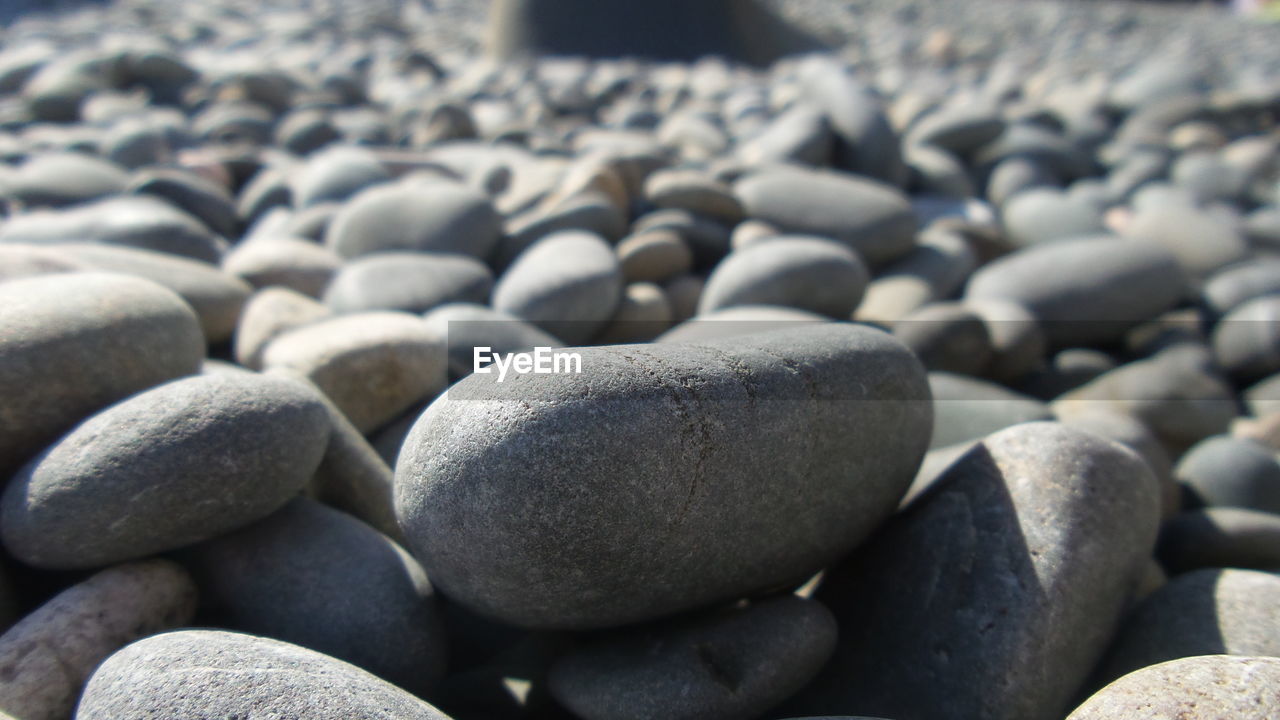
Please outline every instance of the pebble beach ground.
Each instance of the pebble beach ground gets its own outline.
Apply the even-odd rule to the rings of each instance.
[[[795,29],[664,26],[681,3],[655,0],[632,19],[655,45],[726,42],[752,62],[527,57],[520,44],[556,36],[538,23],[489,27],[490,3],[462,0],[119,2],[0,8],[0,558],[0,720],[273,719],[787,720],[1275,720],[1280,701],[1280,24],[1204,4],[774,0],[763,4]],[[607,43],[614,27],[587,27],[571,13],[568,42]],[[822,50],[759,62],[763,49],[800,41]]]

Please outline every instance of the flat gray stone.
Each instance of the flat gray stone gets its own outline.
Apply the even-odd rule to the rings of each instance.
[[[280,507],[305,486],[321,459],[331,430],[325,409],[311,394],[284,380],[242,373],[198,376],[175,381],[131,397],[89,418],[28,464],[11,480],[0,502],[0,535],[8,552],[29,565],[51,569],[91,568],[171,550],[214,537],[260,519]]]
[[[527,320],[548,333],[571,344],[585,344],[611,320],[621,300],[623,288],[621,268],[614,250],[597,235],[578,231],[567,231],[546,237],[521,254],[499,279],[493,291],[492,306],[496,309]]]
[[[484,259],[494,250],[502,231],[501,220],[487,197],[480,192],[456,183],[441,181],[407,182],[370,188],[356,195],[335,216],[326,231],[324,244],[346,259],[374,253],[400,250],[460,253]]]
[[[100,572],[62,592],[33,611],[0,637],[0,671],[5,679],[0,685],[0,715],[6,713],[28,720],[61,720],[72,716],[83,685],[99,663],[126,644],[153,634],[183,626],[194,620],[198,591],[186,571],[170,561],[158,559],[120,565]]]
[[[1033,423],[1010,428],[986,438],[961,458],[927,491],[842,565],[828,570],[815,596],[835,613],[841,632],[835,656],[813,683],[782,709],[792,715],[855,712],[907,718],[1060,719],[1093,665],[1105,651],[1154,546],[1159,518],[1158,486],[1143,462],[1132,452],[1106,440],[1052,423]]]
[[[705,314],[729,307],[747,305],[771,305],[799,308],[837,319],[849,319],[858,305],[870,280],[870,273],[857,255],[841,243],[816,237],[781,236],[773,239],[736,250],[728,255],[711,274],[700,299],[698,313]]]
[[[457,302],[487,303],[493,288],[493,277],[488,267],[472,256],[455,254],[388,252],[354,259],[345,264],[332,279],[324,294],[324,302],[339,313],[365,312],[379,310],[396,310],[421,314],[443,304]]]
[[[296,500],[264,520],[191,549],[188,562],[207,603],[217,608],[227,628],[290,642],[358,666],[414,694],[424,696],[438,683],[444,672],[446,652],[441,621],[427,577],[415,560],[388,538],[348,515],[305,498]]]
[[[0,467],[6,475],[85,417],[125,397],[176,378],[198,372],[206,348],[195,313],[176,294],[150,281],[125,276],[96,273],[68,273],[0,282],[0,392],[6,400],[0,406]]]
[[[787,233],[825,237],[845,243],[873,266],[879,266],[905,255],[912,250],[916,228],[916,219],[906,198],[893,187],[863,177],[830,171],[814,171],[795,168],[760,171],[735,182],[734,192],[745,208],[747,217],[763,220]]]
[[[782,596],[680,622],[659,624],[603,638],[561,657],[550,670],[549,683],[552,695],[578,717],[594,720],[649,717],[725,720],[759,716],[810,681],[833,652],[837,633],[835,621],[821,604],[794,596]]]
[[[1066,720],[1165,720],[1171,718],[1182,720],[1215,720],[1219,718],[1232,718],[1236,720],[1268,720],[1280,712],[1280,659],[1265,657],[1202,656],[1182,659],[1147,667],[1120,678],[1091,697],[1070,715]]]
[[[406,692],[358,668],[325,655],[283,642],[235,633],[207,630],[185,630],[160,635],[132,644],[108,658],[91,676],[76,713],[79,719],[145,720],[156,717],[251,717],[265,713],[279,717],[304,717],[316,720],[449,720],[446,715]]]

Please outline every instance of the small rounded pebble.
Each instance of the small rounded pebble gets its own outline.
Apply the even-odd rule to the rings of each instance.
[[[487,303],[493,287],[493,276],[485,265],[471,256],[449,254],[388,252],[358,258],[347,262],[333,277],[324,294],[324,302],[337,313],[352,313],[387,310],[421,313],[443,304],[458,302]]]
[[[842,244],[819,238],[783,236],[734,251],[713,271],[700,298],[698,310],[700,315],[729,307],[745,305],[772,305],[797,308],[839,319],[849,318],[860,301],[870,278],[869,272],[858,257]]]

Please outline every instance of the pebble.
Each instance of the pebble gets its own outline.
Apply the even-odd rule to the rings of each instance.
[[[1171,660],[1206,655],[1261,656],[1280,657],[1280,575],[1252,570],[1214,568],[1193,571],[1175,577],[1139,605],[1120,628],[1115,641],[1099,672],[1101,679],[1110,680],[1142,668]]]
[[[324,407],[308,393],[283,380],[243,373],[200,376],[174,381],[133,396],[90,417],[15,474],[0,500],[0,537],[9,553],[28,565],[52,569],[93,568],[171,550],[220,535],[268,515],[302,489],[318,465],[331,431]]]
[[[251,370],[262,370],[262,353],[273,339],[292,330],[329,317],[333,314],[331,309],[309,297],[284,287],[267,287],[257,292],[246,302],[235,333],[233,351],[236,362]]]
[[[191,548],[187,561],[206,601],[231,629],[292,643],[346,661],[421,697],[429,692],[443,676],[446,650],[440,618],[428,579],[415,560],[389,539],[350,516],[308,499],[297,499],[261,522]]]
[[[1186,281],[1175,256],[1159,245],[1108,237],[1068,240],[1022,250],[984,266],[972,275],[965,292],[966,300],[1003,299],[1023,304],[1041,323],[1051,343],[1061,345],[1098,343],[1117,340],[1130,328],[1176,306],[1186,293]]]
[[[1236,567],[1275,571],[1280,569],[1280,517],[1274,513],[1233,507],[1211,507],[1183,512],[1166,524],[1163,532],[1159,554],[1162,564],[1174,572],[1184,572],[1201,568]]]
[[[680,234],[672,230],[652,230],[628,236],[619,241],[616,250],[624,279],[630,282],[665,282],[686,274],[693,268],[693,253]]]
[[[765,221],[787,233],[829,238],[846,244],[872,266],[881,266],[909,253],[914,245],[916,220],[905,197],[893,188],[875,181],[845,173],[787,168],[763,171],[749,175],[734,184],[734,193],[742,203],[748,217]]]
[[[356,147],[336,147],[311,155],[304,166],[291,178],[292,198],[296,208],[307,208],[324,203],[345,201],[364,189],[389,181],[390,175],[385,167],[371,151]]]
[[[1247,259],[1250,253],[1247,242],[1239,230],[1206,211],[1186,203],[1162,203],[1138,209],[1124,230],[1125,236],[1161,244],[1176,256],[1180,265],[1193,277],[1203,278],[1222,268]]]
[[[444,304],[456,302],[487,303],[493,288],[493,277],[488,267],[471,256],[439,253],[384,252],[351,260],[341,267],[325,290],[323,301],[338,313],[353,313],[386,310],[422,313]]]
[[[1245,302],[1230,312],[1215,325],[1212,337],[1213,357],[1221,367],[1234,378],[1245,381],[1259,380],[1280,370],[1280,296],[1270,295]]]
[[[1016,194],[1001,207],[1001,217],[1006,234],[1016,247],[1026,247],[1074,238],[1098,235],[1106,231],[1101,211],[1089,202],[1055,189],[1039,188],[1030,188]]]
[[[497,281],[492,294],[492,308],[528,321],[551,335],[571,344],[582,344],[590,341],[613,317],[622,299],[623,291],[622,271],[613,248],[597,235],[580,231],[566,231],[546,237],[521,254]]]
[[[1066,720],[1109,720],[1122,717],[1128,720],[1163,720],[1168,717],[1183,720],[1210,720],[1227,717],[1243,720],[1264,720],[1280,712],[1280,694],[1275,689],[1280,681],[1280,659],[1269,657],[1229,657],[1216,655],[1187,658],[1147,667],[1120,678],[1090,698],[1070,715]]]
[[[77,719],[110,718],[118,720],[141,720],[154,717],[252,717],[263,712],[280,717],[305,717],[317,720],[347,720],[358,717],[373,720],[449,720],[446,715],[408,693],[352,665],[296,645],[250,635],[212,630],[184,630],[159,635],[131,644],[107,659],[91,676],[77,710]]]
[[[914,352],[927,370],[967,375],[979,375],[993,359],[994,351],[987,324],[976,312],[961,304],[940,302],[926,305],[893,323],[893,335]]]
[[[871,281],[855,313],[856,320],[891,326],[901,318],[931,302],[945,299],[961,288],[978,263],[977,256],[966,240],[958,234],[929,228],[920,235],[918,245],[905,256],[881,269]]]
[[[1175,472],[1178,481],[1188,488],[1197,500],[1205,506],[1247,508],[1280,514],[1280,465],[1273,451],[1257,442],[1225,436],[1215,436],[1195,444],[1178,462]]]
[[[882,332],[850,325],[819,325],[696,345],[617,346],[579,349],[583,374],[524,374],[496,384],[492,376],[472,375],[457,384],[419,419],[404,444],[396,469],[396,511],[413,550],[441,591],[464,606],[516,625],[552,628],[594,628],[644,620],[737,597],[805,577],[855,546],[892,511],[909,482],[927,441],[929,409],[923,371],[905,349]],[[847,401],[859,403],[859,413],[847,413]],[[538,477],[557,477],[556,483],[529,482]],[[581,399],[586,382],[591,386],[591,401]]]
[[[95,667],[118,649],[138,639],[191,623],[196,612],[197,590],[187,572],[173,562],[157,559],[115,566],[102,571],[58,594],[0,636],[0,711],[27,720],[58,720],[71,717],[83,686]]]
[[[286,369],[304,376],[318,387],[362,433],[369,433],[394,419],[405,410],[440,393],[446,385],[447,365],[444,338],[434,335],[420,317],[400,312],[371,312],[350,314],[309,323],[275,337],[262,351],[262,366],[267,369]]]
[[[1224,268],[1207,279],[1201,290],[1204,307],[1217,318],[1222,318],[1238,307],[1249,301],[1266,296],[1280,294],[1280,258],[1259,258]]]
[[[666,170],[652,173],[645,182],[644,199],[660,209],[683,209],[709,217],[731,226],[741,221],[744,216],[744,209],[729,186],[696,171]]]
[[[757,306],[736,306],[695,316],[679,324],[655,339],[655,343],[694,343],[773,331],[808,324],[816,324],[830,322],[829,318],[811,312],[789,307],[761,305]]]
[[[8,183],[6,194],[30,208],[47,207],[63,207],[92,201],[122,192],[130,180],[126,170],[111,162],[80,153],[59,153],[34,157],[19,167]]]
[[[660,286],[650,283],[630,283],[624,289],[622,299],[611,321],[597,337],[596,342],[603,345],[608,344],[642,343],[651,341],[671,327],[674,321],[672,308],[664,290]]]
[[[243,242],[232,249],[223,257],[221,267],[224,272],[240,278],[258,290],[276,286],[290,289],[313,298],[321,297],[342,265],[342,258],[329,249],[306,240],[290,237],[270,237]]]
[[[1033,398],[1021,395],[999,385],[976,378],[944,372],[929,372],[929,382],[934,402],[934,422],[930,448],[934,449],[979,439],[1005,428],[1022,423],[1053,419],[1053,414],[1049,406]]]
[[[489,200],[479,192],[453,182],[434,181],[400,183],[372,187],[358,194],[346,203],[329,224],[325,234],[325,245],[347,259],[379,252],[398,251],[416,251],[458,253],[485,259],[496,246],[502,231],[500,219]]]
[[[475,347],[487,347],[494,353],[507,354],[532,350],[538,347],[554,348],[563,345],[560,341],[529,322],[481,304],[467,303],[449,303],[435,308],[424,316],[424,320],[435,336],[447,338],[449,372],[451,379],[464,377],[472,372],[475,366]]]
[[[1053,423],[1032,423],[1009,428],[986,438],[960,459],[932,487],[850,559],[827,572],[814,597],[832,610],[841,628],[836,654],[817,679],[782,709],[794,715],[868,712],[886,717],[985,718],[1060,718],[1091,667],[1104,653],[1155,542],[1158,520],[1158,492],[1154,478],[1135,454],[1109,441]]]
[[[757,717],[800,688],[815,675],[834,649],[837,628],[829,612],[817,602],[793,596],[782,596],[676,623],[642,629],[599,640],[558,659],[550,671],[549,682],[552,695],[581,719],[609,720],[639,716],[712,720]]]
[[[870,278],[869,272],[858,256],[841,243],[820,238],[797,236],[781,236],[733,251],[711,272],[699,302],[699,315],[734,306],[749,305],[772,305],[802,309],[838,319],[849,319],[860,301]]]
[[[978,316],[985,325],[992,355],[982,371],[985,376],[1003,383],[1014,383],[1026,377],[1044,364],[1048,343],[1045,331],[1032,313],[1023,305],[1013,302],[998,300],[967,300],[963,304]]]
[[[128,191],[135,194],[153,196],[163,199],[200,220],[213,232],[225,238],[233,238],[238,236],[238,221],[234,201],[227,189],[210,180],[188,171],[168,169],[147,169],[135,174],[128,184]]]
[[[7,475],[85,417],[127,396],[199,371],[205,345],[196,316],[189,306],[171,291],[144,279],[97,273],[67,273],[0,282],[0,387],[5,398],[0,414],[0,466]]]

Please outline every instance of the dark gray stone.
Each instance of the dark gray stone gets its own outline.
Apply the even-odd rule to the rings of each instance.
[[[90,677],[76,714],[82,720],[110,718],[117,720],[145,720],[156,717],[250,717],[264,713],[281,717],[304,717],[314,720],[449,720],[446,715],[406,692],[358,668],[325,655],[280,641],[235,633],[207,630],[184,630],[155,636],[130,645],[108,658]]]
[[[991,361],[994,353],[992,341],[985,322],[977,313],[963,304],[942,302],[928,304],[900,319],[893,326],[893,334],[915,353],[927,370],[967,375],[980,375]]]
[[[471,256],[454,254],[389,252],[357,258],[345,264],[332,279],[324,294],[324,302],[339,313],[389,310],[422,313],[443,304],[457,302],[488,303],[494,280],[488,267]]]
[[[823,110],[835,136],[834,160],[837,168],[874,179],[896,188],[905,186],[909,174],[901,154],[900,140],[884,111],[880,98],[831,56],[810,56],[798,70],[805,98]]]
[[[441,622],[428,578],[416,562],[388,538],[350,516],[308,499],[298,499],[260,522],[191,549],[190,566],[206,602],[229,628],[292,643],[346,661],[422,697],[429,692],[443,676],[446,652]]]
[[[461,185],[442,181],[410,182],[371,188],[352,198],[334,218],[326,231],[325,244],[343,257],[351,258],[373,253],[400,250],[461,253],[485,259],[494,248],[501,233],[501,221],[489,200],[483,194]]]
[[[858,305],[870,280],[870,273],[856,254],[840,243],[822,238],[798,236],[782,236],[731,252],[710,275],[700,299],[698,313],[704,314],[729,307],[745,305],[770,305],[799,308],[838,319],[849,319]]]
[[[782,709],[794,715],[849,712],[879,713],[889,717],[1050,719],[1061,718],[1095,662],[1101,657],[1150,556],[1159,522],[1158,489],[1145,464],[1132,452],[1106,440],[1053,423],[1033,423],[1007,429],[985,439],[960,459],[923,495],[842,565],[828,570],[815,596],[835,613],[841,635],[834,658],[812,684]]]
[[[1213,274],[1202,287],[1201,293],[1204,307],[1217,318],[1223,317],[1244,303],[1264,296],[1280,294],[1280,258],[1259,258],[1228,267]]]
[[[1021,303],[1039,319],[1051,343],[1059,345],[1086,345],[1120,339],[1128,329],[1176,306],[1186,293],[1186,280],[1175,256],[1157,244],[1109,237],[1061,241],[1020,251],[983,266],[971,278],[964,297],[975,300],[1000,299]]]
[[[1195,498],[1204,505],[1246,508],[1280,514],[1280,464],[1272,450],[1255,441],[1227,436],[1210,437],[1193,446],[1180,460],[1175,470],[1177,480],[1190,489]]]
[[[836,643],[836,623],[827,610],[818,603],[793,596],[783,596],[683,621],[649,626],[596,641],[557,660],[548,678],[553,696],[577,716],[589,720],[610,720],[633,717],[711,720],[728,720],[760,716],[807,683],[828,659]]]
[[[613,249],[598,236],[586,232],[566,231],[545,238],[520,255],[499,279],[493,291],[492,307],[528,321],[550,334],[572,344],[585,344],[611,320],[621,300],[623,288],[621,269]]]
[[[1018,155],[1001,160],[991,171],[986,182],[985,198],[995,206],[1003,206],[1019,194],[1040,188],[1056,188],[1062,183],[1060,178],[1035,159]]]
[[[0,669],[5,679],[0,685],[0,716],[14,715],[25,720],[58,720],[71,717],[83,686],[96,666],[114,652],[134,640],[191,623],[196,611],[197,592],[193,581],[182,568],[167,560],[151,560],[109,568],[73,586],[41,605],[0,637]]]
[[[1120,629],[1107,657],[1100,667],[1100,680],[1109,681],[1141,668],[1176,659],[1203,655],[1280,656],[1280,576],[1272,573],[1234,569],[1204,569],[1177,576],[1137,607]]]
[[[1248,509],[1224,507],[1211,507],[1206,509],[1184,512],[1167,523],[1162,534],[1159,556],[1163,565],[1172,572],[1185,572],[1202,568],[1236,567],[1275,571],[1280,571],[1280,515]]]
[[[736,156],[747,165],[760,165],[768,163],[792,163],[816,166],[826,165],[831,155],[834,142],[834,135],[824,113],[809,103],[797,103],[773,119],[770,123],[740,144],[736,149]]]
[[[1280,295],[1270,295],[1250,300],[1240,305],[1218,321],[1213,330],[1212,343],[1214,358],[1222,368],[1234,378],[1244,381],[1254,381],[1280,371]]]
[[[829,171],[814,171],[797,168],[783,168],[751,174],[735,183],[734,192],[742,202],[748,217],[763,220],[788,233],[826,237],[845,243],[873,266],[882,265],[909,253],[914,244],[916,220],[907,199],[892,187],[862,177]]]
[[[199,371],[205,345],[195,313],[176,294],[150,281],[123,276],[94,273],[69,273],[0,282],[0,392],[6,400],[0,405],[0,470],[6,475],[79,421],[107,405],[154,386]]]
[[[0,535],[11,554],[29,565],[53,569],[90,568],[143,557],[202,541],[263,518],[284,504],[305,486],[320,461],[331,430],[325,409],[310,393],[284,380],[242,373],[198,376],[175,381],[131,397],[89,418],[28,464],[11,480],[0,503]]]
[[[1005,123],[995,108],[978,103],[968,104],[954,103],[927,114],[912,124],[907,134],[906,142],[932,145],[964,157],[997,138],[1004,129]]]
[[[705,343],[579,348],[583,373],[508,375],[473,375],[456,384],[418,420],[401,450],[396,477],[396,511],[413,550],[441,591],[462,605],[512,624],[548,628],[610,627],[725,601],[804,578],[854,547],[890,513],[909,483],[927,444],[931,411],[923,370],[906,349],[884,333],[856,325],[824,324]]]
[[[1013,383],[1025,377],[1043,365],[1048,345],[1046,334],[1040,324],[1027,308],[1019,303],[1000,300],[968,300],[963,305],[972,310],[985,324],[993,356],[982,371],[984,375],[1001,383]]]
[[[232,240],[238,237],[238,219],[234,200],[227,189],[210,180],[191,172],[162,168],[154,168],[137,173],[129,182],[128,191],[136,194],[156,196],[165,200],[200,220],[212,231]]]
[[[1236,720],[1268,720],[1280,712],[1280,659],[1265,657],[1200,656],[1173,661],[1140,669],[1117,680],[1091,697],[1070,715],[1066,720],[1165,720],[1172,717],[1181,720],[1216,720],[1220,718],[1232,718]]]

